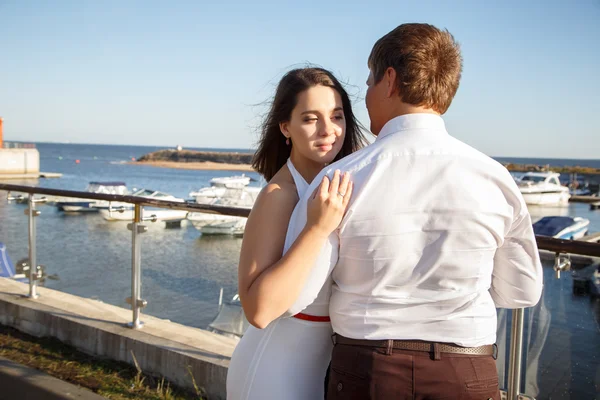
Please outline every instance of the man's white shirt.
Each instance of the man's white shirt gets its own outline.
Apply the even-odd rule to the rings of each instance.
[[[348,209],[339,229],[330,236],[317,261],[300,296],[287,315],[302,312],[325,316],[328,309],[334,331],[346,337],[361,339],[411,339],[453,343],[469,347],[495,343],[496,336],[496,308],[520,308],[537,304],[542,292],[542,269],[528,210],[513,178],[501,164],[449,135],[441,117],[431,114],[409,114],[392,119],[383,128],[373,144],[331,165],[316,177],[297,205],[289,224],[285,249],[291,245],[306,224],[307,202],[325,173],[331,177],[335,169],[351,172],[354,189]]]

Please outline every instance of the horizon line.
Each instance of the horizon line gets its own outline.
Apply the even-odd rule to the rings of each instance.
[[[111,146],[138,147],[153,147],[165,149],[176,149],[178,145],[173,146],[157,145],[124,144],[94,143],[73,142],[69,141],[65,142],[53,141],[26,141],[5,139],[4,142],[24,143],[43,144],[55,144],[78,145],[88,145]],[[600,158],[566,158],[546,157],[524,156],[505,156],[487,155],[494,159],[503,159],[517,158],[532,159],[555,160],[575,160],[596,161],[600,161]],[[257,151],[253,148],[245,148],[241,147],[237,148],[225,147],[211,147],[189,146],[181,145],[182,149],[208,149],[231,150],[236,150]]]

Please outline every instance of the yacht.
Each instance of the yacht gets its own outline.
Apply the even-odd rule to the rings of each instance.
[[[212,179],[209,187],[202,188],[199,191],[190,193],[190,196],[194,197],[197,204],[207,204],[241,208],[249,210],[252,208],[262,188],[249,186],[250,178],[244,175],[238,176]],[[196,212],[188,214],[188,219],[196,229],[200,230],[203,235],[230,235],[239,236],[243,235],[247,218],[241,217]]]
[[[243,174],[242,175],[226,177],[217,177],[210,180],[210,186],[201,188],[197,191],[190,192],[189,196],[195,199],[196,202],[200,204],[212,204],[225,194],[228,189],[242,189],[247,187],[251,183],[251,178]]]
[[[579,239],[587,234],[590,222],[588,219],[579,217],[559,216],[547,216],[542,218],[533,224],[533,228],[536,235],[547,236],[560,239],[575,240]]]
[[[529,205],[567,205],[570,197],[569,190],[567,187],[561,185],[559,179],[560,174],[551,172],[527,172],[517,182],[525,201]]]

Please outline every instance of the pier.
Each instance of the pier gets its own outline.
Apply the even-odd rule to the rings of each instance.
[[[39,153],[33,144],[10,143],[5,143],[3,139],[3,120],[0,116],[0,180],[15,179],[59,178],[63,175],[59,173],[44,172],[40,172],[40,158]]]

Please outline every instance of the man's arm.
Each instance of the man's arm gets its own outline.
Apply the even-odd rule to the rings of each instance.
[[[521,308],[534,306],[540,299],[543,286],[543,272],[530,216],[525,204],[519,195],[521,209],[518,216],[513,223],[501,247],[496,251],[490,292],[497,308]]]

